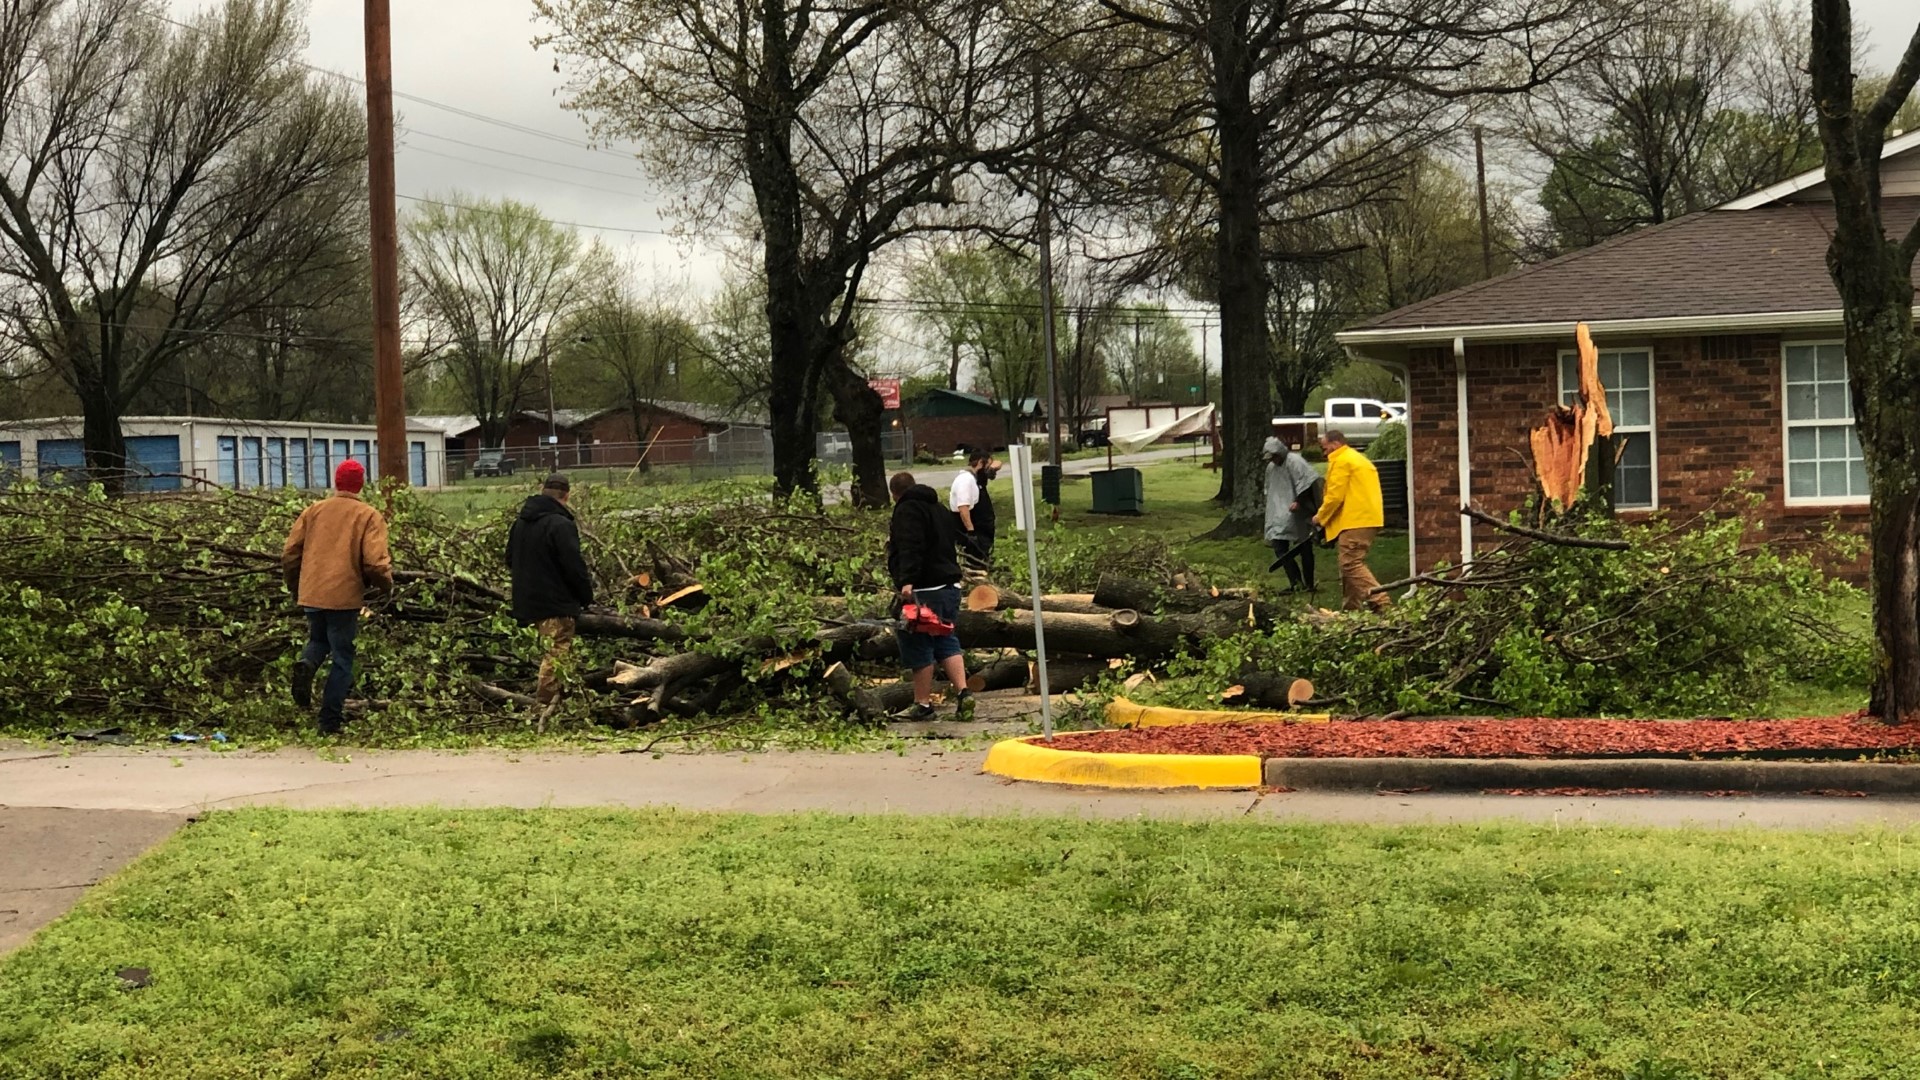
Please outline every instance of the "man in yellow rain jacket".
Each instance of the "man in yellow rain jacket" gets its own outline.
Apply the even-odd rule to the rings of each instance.
[[[1328,464],[1324,497],[1316,518],[1328,539],[1336,545],[1345,610],[1383,610],[1391,604],[1385,594],[1373,592],[1379,584],[1365,560],[1384,522],[1382,492],[1376,466],[1362,454],[1348,445],[1344,433],[1329,430],[1319,438]]]

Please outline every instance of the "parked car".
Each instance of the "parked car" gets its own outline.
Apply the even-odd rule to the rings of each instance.
[[[1388,404],[1376,399],[1338,397],[1326,399],[1319,415],[1284,416],[1275,418],[1274,422],[1285,430],[1290,441],[1301,444],[1330,429],[1342,432],[1355,447],[1365,447],[1376,437],[1383,422],[1399,420],[1405,414],[1394,412]]]
[[[515,462],[509,457],[504,449],[482,450],[475,458],[471,472],[474,477],[490,476],[497,477],[512,476],[515,470]]]
[[[1101,426],[1092,427],[1078,432],[1076,439],[1077,445],[1081,448],[1096,448],[1108,446],[1110,442],[1108,434],[1103,422]]]

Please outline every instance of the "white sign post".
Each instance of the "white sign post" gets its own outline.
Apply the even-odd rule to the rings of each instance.
[[[1035,647],[1044,739],[1050,740],[1053,734],[1040,582],[1037,559],[1035,504],[1031,448],[1025,444],[1008,447],[1014,488],[1015,524],[1024,537],[1028,558],[1033,608]]]

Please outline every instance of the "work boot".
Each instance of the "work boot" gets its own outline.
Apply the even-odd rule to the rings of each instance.
[[[335,737],[343,733],[345,721],[341,718],[321,716],[318,720],[319,733],[325,737]]]
[[[312,690],[316,669],[302,660],[297,660],[291,674],[290,690],[293,701],[303,710],[312,708]]]

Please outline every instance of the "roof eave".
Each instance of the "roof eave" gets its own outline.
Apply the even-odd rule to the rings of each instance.
[[[1714,209],[1736,211],[1757,209],[1827,181],[1824,161],[1821,166],[1719,206]],[[1882,146],[1881,161],[1920,146],[1920,128],[1888,140]]]
[[[1840,328],[1843,324],[1843,312],[1837,309],[1815,311],[1750,313],[1584,321],[1594,336],[1663,336]],[[1348,330],[1336,333],[1336,341],[1346,347],[1439,345],[1461,338],[1476,342],[1519,341],[1572,337],[1579,320],[1546,322],[1464,325],[1442,325]]]

